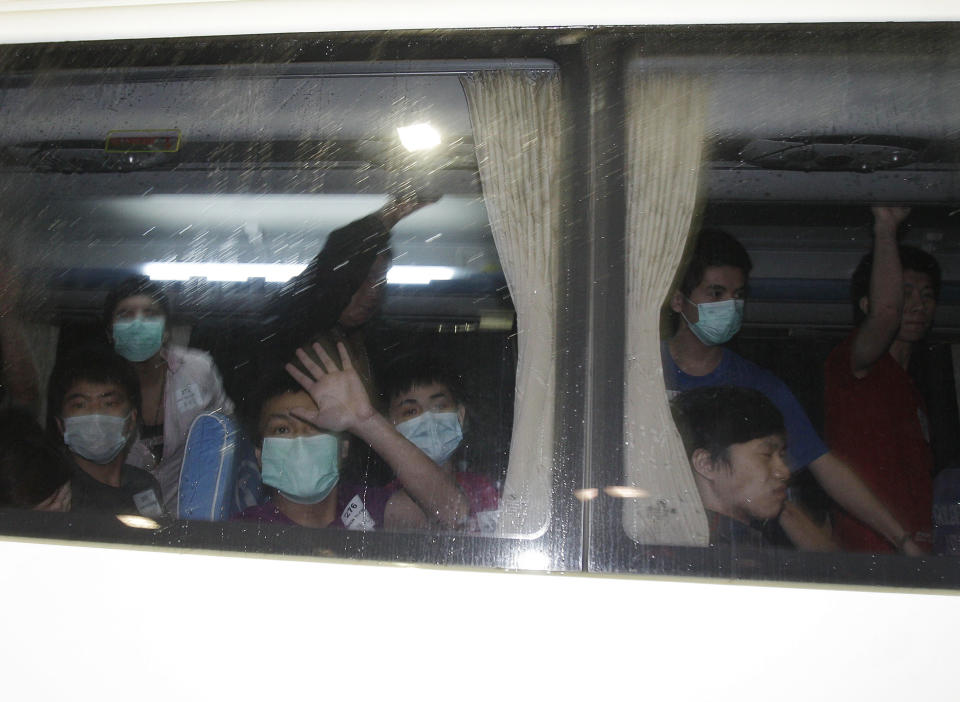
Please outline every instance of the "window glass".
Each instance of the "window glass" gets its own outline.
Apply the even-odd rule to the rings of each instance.
[[[71,471],[72,497],[16,494],[8,507],[72,507],[68,537],[167,543],[172,528],[189,543],[244,548],[251,538],[269,550],[312,553],[325,538],[349,555],[416,557],[417,549],[446,549],[440,559],[466,547],[452,535],[497,536],[511,442],[517,355],[517,320],[481,188],[473,125],[460,77],[480,71],[529,70],[525,63],[360,63],[9,71],[0,84],[0,208],[6,304],[4,401],[42,419],[50,463]],[[12,534],[38,521],[54,519],[9,510],[3,527]],[[146,537],[112,527],[115,514],[126,527],[146,526]],[[361,539],[360,533],[380,529],[404,536]],[[444,547],[417,534],[450,535]],[[539,61],[529,69],[553,71],[554,63]],[[549,485],[534,500],[550,503]],[[340,527],[307,533],[305,526]],[[538,419],[552,425],[549,408]]]
[[[657,202],[672,204],[656,223],[677,234],[666,250],[680,260],[672,282],[651,305],[662,308],[660,353],[631,345],[630,320],[647,312],[628,312],[625,385],[624,476],[611,472],[588,494],[597,523],[627,534],[639,547],[598,535],[596,560],[634,569],[723,569],[742,576],[880,583],[911,582],[911,568],[924,564],[914,583],[949,586],[954,543],[957,379],[954,370],[955,198],[958,151],[951,117],[957,109],[958,60],[950,47],[932,40],[923,47],[887,36],[884,55],[865,48],[831,52],[826,36],[784,52],[755,37],[717,55],[657,55],[648,44],[642,58],[631,59],[622,90],[628,144],[634,119],[655,124],[654,100],[675,115],[675,104],[657,94],[659,80],[689,101],[681,128],[664,119],[663,136],[674,154],[645,177],[664,180]],[[914,249],[899,254],[905,265],[875,269],[885,279],[905,271],[893,291],[867,287],[852,294],[851,276],[864,255],[895,240]],[[684,221],[677,206],[680,180],[670,169],[682,156],[683,140],[702,140],[701,182],[695,208]],[[662,436],[651,438],[655,402],[648,392],[637,407],[631,405],[631,388],[660,366],[678,431],[664,410]],[[883,309],[857,327],[851,300],[886,294],[904,309],[883,327]],[[627,260],[631,266],[631,187],[645,197],[642,213],[650,220],[649,182],[631,182],[634,151],[626,150]],[[863,333],[877,346],[859,352],[872,355],[851,371],[850,345]],[[916,554],[914,561],[892,555],[882,569],[865,553]],[[814,553],[789,562],[791,548]],[[630,99],[637,89],[647,98],[640,108]],[[626,270],[627,301],[632,305],[631,270]],[[703,126],[690,127],[703,108]],[[710,543],[707,552],[687,550]],[[644,366],[631,377],[631,363]],[[645,268],[646,286],[656,285]]]

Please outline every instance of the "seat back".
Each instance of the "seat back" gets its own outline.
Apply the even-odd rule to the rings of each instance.
[[[263,502],[264,496],[258,466],[252,444],[246,437],[235,420],[219,411],[199,415],[192,424],[187,439],[180,477],[177,518],[211,521],[226,520],[246,508]]]

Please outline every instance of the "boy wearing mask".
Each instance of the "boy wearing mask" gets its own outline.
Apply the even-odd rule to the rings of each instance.
[[[347,529],[403,528],[407,523],[405,513],[409,508],[399,496],[408,494],[427,516],[429,525],[447,529],[463,528],[470,508],[455,481],[398,432],[389,421],[374,410],[366,391],[343,342],[337,344],[338,365],[319,343],[312,344],[313,358],[302,349],[297,350],[299,365],[287,364],[286,370],[293,383],[279,376],[266,386],[254,406],[256,453],[261,465],[263,482],[275,488],[277,493],[265,505],[249,508],[239,515],[239,519]],[[405,491],[340,484],[339,466],[347,448],[343,432],[349,432],[369,445],[395,472]]]
[[[495,530],[497,522],[498,493],[493,483],[483,474],[466,470],[461,459],[465,427],[468,414],[463,387],[459,377],[437,360],[426,357],[413,357],[396,361],[385,374],[383,392],[389,418],[398,431],[422,451],[447,474],[453,476],[460,489],[470,502],[470,515],[465,530],[469,533],[489,534]],[[403,502],[405,526],[412,528],[427,528],[427,518],[417,504],[404,491],[395,498]],[[402,488],[397,480],[388,487]]]
[[[112,351],[97,349],[79,352],[62,360],[54,370],[50,382],[50,409],[54,414],[55,424],[73,460],[71,509],[78,512],[91,511],[118,514],[138,514],[154,519],[164,514],[159,483],[146,471],[126,464],[125,460],[138,434],[139,387],[135,373],[129,363]]]

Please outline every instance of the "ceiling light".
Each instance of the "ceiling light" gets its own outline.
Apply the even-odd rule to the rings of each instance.
[[[456,271],[453,267],[437,266],[427,266],[407,265],[405,266],[394,266],[387,272],[387,283],[394,285],[427,285],[434,281],[450,280],[454,278]]]
[[[410,152],[427,150],[438,146],[441,142],[441,138],[439,132],[428,123],[421,123],[397,128],[397,132],[402,145]]]

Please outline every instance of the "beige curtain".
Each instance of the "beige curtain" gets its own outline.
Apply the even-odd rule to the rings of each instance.
[[[483,193],[493,235],[517,313],[519,348],[514,421],[509,466],[504,488],[498,534],[534,536],[542,532],[549,522],[552,484],[555,363],[556,235],[559,197],[556,164],[559,152],[559,76],[553,72],[495,71],[461,77],[470,110]]]
[[[624,441],[626,486],[644,491],[641,496],[624,499],[623,526],[629,537],[645,544],[706,545],[709,536],[706,518],[679,435],[670,416],[659,353],[659,321],[663,304],[670,292],[695,215],[705,133],[706,89],[696,78],[666,73],[634,72],[627,77],[627,271]]]

